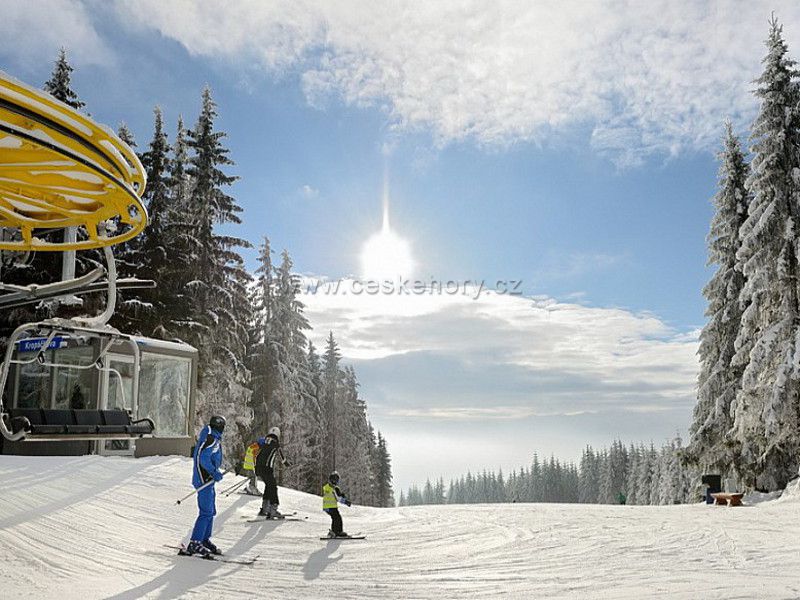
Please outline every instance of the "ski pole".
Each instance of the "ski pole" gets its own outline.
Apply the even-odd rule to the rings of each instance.
[[[176,504],[179,505],[185,500],[191,497],[196,494],[203,489],[215,483],[214,478],[212,480],[195,489],[190,493],[184,497],[176,501]],[[227,468],[227,470],[223,472],[223,476],[231,470]]]
[[[244,482],[240,480],[230,486],[226,487],[225,489],[220,491],[221,494],[224,494],[228,492],[233,490],[239,486]],[[243,480],[247,482],[248,479]]]
[[[235,491],[243,486],[244,484],[249,482],[251,480],[248,478],[242,480],[231,486],[222,492],[226,497],[233,493]]]

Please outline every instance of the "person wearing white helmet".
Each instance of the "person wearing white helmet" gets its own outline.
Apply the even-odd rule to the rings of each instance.
[[[275,478],[274,467],[278,457],[285,468],[290,466],[288,462],[283,455],[280,444],[281,433],[279,427],[271,427],[257,456],[255,472],[265,484],[261,509],[258,514],[269,519],[279,519],[284,517],[278,510],[279,503],[277,482]]]

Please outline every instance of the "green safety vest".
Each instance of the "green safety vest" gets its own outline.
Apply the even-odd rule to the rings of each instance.
[[[323,488],[323,509],[338,508],[338,503],[336,494],[335,489],[330,483],[326,483]]]
[[[243,469],[252,471],[255,470],[255,460],[258,453],[260,449],[259,443],[252,443],[247,449],[243,463]]]

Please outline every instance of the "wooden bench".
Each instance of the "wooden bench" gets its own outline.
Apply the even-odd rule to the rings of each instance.
[[[743,505],[742,503],[743,493],[735,493],[721,492],[711,494],[715,501],[715,505],[720,505],[734,507]]]

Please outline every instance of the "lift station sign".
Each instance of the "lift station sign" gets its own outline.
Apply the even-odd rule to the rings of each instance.
[[[29,339],[24,339],[17,342],[18,348],[18,352],[40,352],[48,338],[31,338]],[[54,337],[50,342],[47,348],[49,350],[54,350],[62,348],[67,345],[67,339],[62,337]]]

